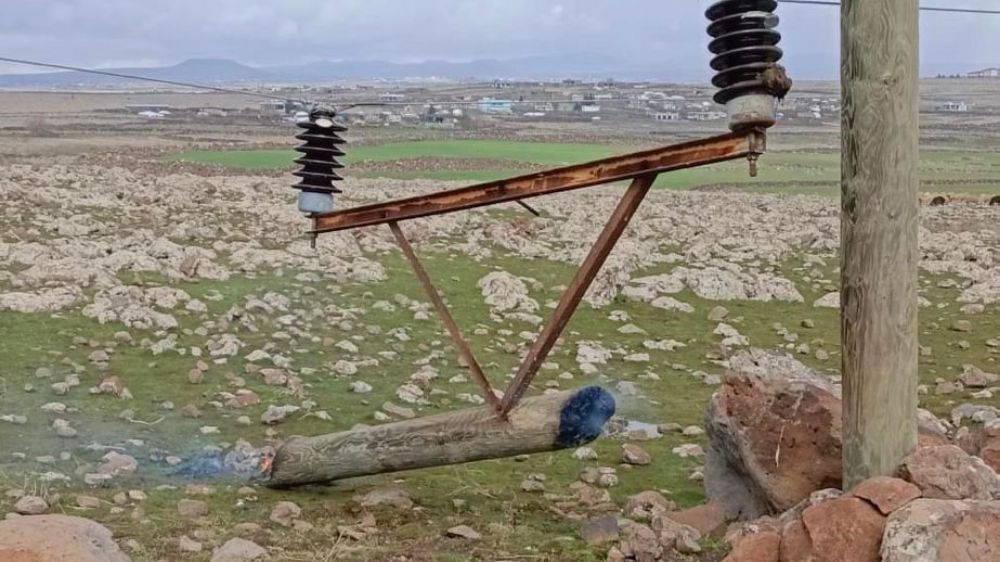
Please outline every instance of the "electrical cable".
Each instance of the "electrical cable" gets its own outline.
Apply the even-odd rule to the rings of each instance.
[[[304,100],[260,93],[205,85],[171,80],[146,77],[115,72],[98,70],[59,64],[4,57],[0,57],[0,62],[5,62],[33,66],[57,69],[113,77],[172,85],[190,88],[215,91],[219,92],[251,96],[273,100],[306,102]]]

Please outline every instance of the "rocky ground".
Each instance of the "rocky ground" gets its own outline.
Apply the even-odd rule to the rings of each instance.
[[[483,403],[385,228],[324,235],[312,250],[286,178],[174,172],[160,168],[94,166],[85,160],[64,165],[12,164],[0,168],[0,398],[0,509],[12,513],[81,515],[107,526],[84,531],[111,552],[118,543],[125,551],[92,560],[328,560],[604,559],[610,548],[635,560],[720,559],[729,548],[714,530],[653,516],[695,507],[706,499],[706,408],[734,359],[753,346],[792,354],[828,385],[836,384],[839,362],[837,304],[839,220],[836,201],[820,197],[654,192],[639,212],[539,377],[532,392],[597,383],[616,391],[621,415],[597,443],[579,450],[350,481],[327,489],[276,492],[250,486],[256,450],[291,435],[323,433]],[[614,205],[620,185],[535,200],[544,217],[534,218],[513,206],[413,221],[404,227],[453,308],[495,385],[502,388]],[[1000,458],[981,426],[997,418],[1000,345],[1000,208],[963,203],[921,209],[921,401],[929,419],[945,418],[944,437],[995,466]],[[340,207],[442,188],[440,182],[357,180],[347,182]],[[727,515],[775,513],[795,506],[804,490],[832,487],[821,477],[782,495],[765,495]],[[660,550],[651,559],[633,552],[649,530]],[[46,534],[70,523],[56,519],[35,528]]]

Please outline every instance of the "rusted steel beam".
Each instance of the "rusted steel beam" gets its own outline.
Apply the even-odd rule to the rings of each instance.
[[[588,162],[432,194],[373,204],[313,216],[313,233],[323,233],[441,214],[582,188],[596,185],[757,155],[765,151],[765,133],[761,130],[749,130]]]
[[[458,326],[426,271],[417,257],[412,247],[397,222],[393,221],[388,223],[398,244],[411,265],[413,270],[429,297],[451,336],[460,355],[465,362],[474,379],[480,387],[485,400],[495,411],[500,412],[500,402],[475,357],[471,348],[462,335]]]
[[[516,375],[504,395],[501,405],[501,415],[506,415],[519,401],[540,368],[613,248],[656,179],[656,174],[650,174],[634,179],[608,220],[592,248],[559,301],[558,305],[522,362]]]

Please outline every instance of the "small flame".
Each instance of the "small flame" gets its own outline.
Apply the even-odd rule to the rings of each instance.
[[[273,450],[266,450],[262,452],[259,467],[260,472],[265,475],[270,475],[273,465],[275,454]]]

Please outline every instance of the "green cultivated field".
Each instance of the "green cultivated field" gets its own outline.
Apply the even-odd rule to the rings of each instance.
[[[586,161],[633,151],[636,147],[622,145],[525,142],[494,140],[445,140],[400,142],[369,146],[348,147],[347,173],[351,175],[350,164],[368,167],[354,172],[354,176],[467,181],[486,181],[525,173],[523,169],[504,168],[504,162],[517,162],[540,169]],[[661,175],[656,186],[670,189],[694,189],[709,186],[734,186],[756,192],[812,193],[833,195],[839,192],[838,183],[840,172],[839,154],[834,152],[783,152],[776,150],[762,157],[758,178],[749,178],[745,162],[737,161]],[[924,190],[977,194],[1000,194],[1000,154],[929,150],[922,153],[921,168]],[[252,151],[191,151],[174,156],[183,161],[248,170],[290,169],[297,154],[289,150],[256,150]],[[378,171],[378,162],[413,160],[411,170]],[[447,169],[430,169],[426,159],[451,161]]]

